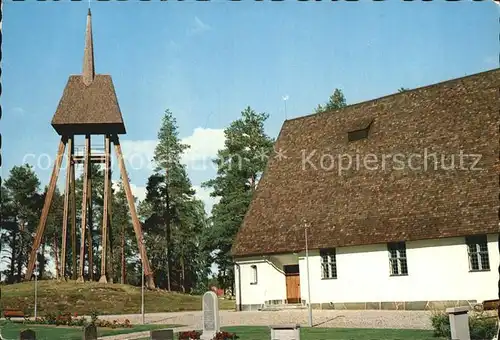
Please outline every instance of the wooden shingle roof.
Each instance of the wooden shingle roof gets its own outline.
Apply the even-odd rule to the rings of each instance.
[[[61,99],[52,120],[52,125],[59,135],[86,134],[126,134],[125,128],[111,76],[109,75],[95,74],[91,17],[90,8],[87,17],[87,22],[82,75],[71,75],[68,80]]]
[[[109,133],[124,134],[126,131],[111,77],[110,75],[103,75],[97,74],[90,85],[85,85],[83,81],[83,76],[79,75],[71,75],[68,80],[55,114],[52,120],[52,125],[59,135],[78,134],[105,134]]]
[[[275,146],[286,158],[270,158],[232,248],[232,255],[236,257],[301,251],[305,249],[304,220],[309,224],[309,248],[314,249],[450,237],[499,232],[499,179],[497,170],[499,151],[500,68],[485,72],[416,89],[349,106],[341,110],[312,115],[286,121],[283,125]],[[369,124],[368,138],[349,142],[347,136],[350,131],[363,129]],[[352,167],[339,173],[339,158],[347,168],[349,155],[352,161]],[[460,169],[448,170],[452,157]],[[437,156],[438,166],[432,162],[434,152]],[[421,159],[428,157],[427,164]]]

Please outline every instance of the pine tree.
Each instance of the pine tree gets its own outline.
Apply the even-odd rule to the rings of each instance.
[[[42,276],[43,269],[45,268],[46,260],[44,255],[45,245],[50,244],[50,255],[55,261],[56,278],[60,278],[60,273],[61,269],[60,264],[61,260],[60,257],[62,237],[63,210],[64,208],[64,196],[56,186],[56,188],[53,197],[51,207],[47,218],[46,227],[43,237],[43,241],[41,246],[42,250],[42,254],[40,264],[40,272]],[[69,238],[69,232],[67,235],[67,245]],[[48,188],[46,186],[45,192],[46,194]],[[65,262],[68,266],[69,261]]]
[[[41,208],[41,197],[38,193],[40,182],[37,176],[30,165],[27,164],[22,166],[14,166],[10,171],[9,177],[4,183],[3,191],[9,199],[9,213],[11,216],[11,222],[16,224],[16,227],[9,223],[9,228],[10,241],[5,242],[10,244],[11,257],[10,262],[12,280],[18,282],[22,280],[22,269],[27,263],[29,251],[31,250],[33,239],[32,234],[36,229]]]
[[[240,118],[232,123],[224,132],[226,139],[224,149],[219,150],[217,157],[214,161],[217,167],[217,174],[215,178],[204,183],[203,186],[214,189],[210,196],[220,198],[219,202],[213,206],[210,228],[206,228],[203,239],[203,244],[206,250],[214,254],[214,261],[219,270],[219,283],[224,288],[232,287],[234,280],[232,260],[230,253],[231,246],[243,220],[261,175],[265,168],[269,157],[273,149],[274,140],[265,134],[264,124],[268,117],[266,113],[256,113],[251,107],[247,107],[241,114]]]
[[[346,107],[346,101],[344,96],[341,90],[339,89],[335,89],[333,93],[329,98],[329,100],[325,105],[321,105],[319,104],[315,110],[316,113],[320,113],[325,112],[337,110]]]
[[[151,234],[158,238],[164,246],[165,252],[163,261],[162,259],[161,250],[153,250],[159,262],[166,262],[164,267],[166,271],[165,274],[166,281],[164,284],[169,292],[172,288],[172,253],[173,249],[172,235],[173,223],[175,219],[178,219],[177,213],[179,208],[185,199],[194,195],[185,167],[181,162],[182,155],[190,146],[181,143],[178,132],[176,120],[171,111],[167,109],[164,115],[161,127],[158,134],[158,144],[155,149],[154,158],[156,165],[155,173],[148,180],[146,201],[153,209],[154,213],[147,219],[147,223],[150,227]],[[151,225],[156,227],[152,230]]]
[[[184,291],[191,290],[196,283],[200,270],[199,239],[206,220],[203,203],[195,198],[195,194],[185,166],[181,161],[182,156],[189,146],[182,143],[179,137],[175,118],[170,110],[166,110],[158,136],[158,144],[155,150],[154,160],[157,166],[154,173],[148,178],[146,199],[139,206],[139,212],[143,220],[147,241],[148,252],[151,256],[151,261],[155,271],[155,281],[159,287]]]
[[[111,232],[113,241],[117,249],[121,251],[114,251],[112,254],[111,263],[112,269],[110,268],[114,275],[113,281],[122,283],[123,284],[139,281],[137,279],[129,281],[127,277],[128,269],[128,263],[138,254],[137,249],[137,244],[131,220],[130,213],[126,196],[122,182],[119,182],[117,189],[113,194],[112,207]],[[137,270],[133,273],[129,273],[133,278],[138,276],[139,272]]]

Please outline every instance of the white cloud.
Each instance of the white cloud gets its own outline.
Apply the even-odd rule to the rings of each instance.
[[[218,203],[219,199],[220,198],[216,198],[209,196],[213,189],[209,188],[203,188],[200,186],[194,185],[193,187],[196,192],[195,196],[199,199],[203,201],[205,205],[205,210],[209,215],[211,212],[212,208],[214,204]]]
[[[195,196],[199,199],[204,202],[205,206],[205,211],[210,215],[212,208],[214,204],[218,203],[219,199],[220,198],[216,198],[209,196],[213,189],[209,188],[203,188],[198,185],[193,185],[193,189],[196,191]],[[146,197],[147,192],[146,187],[136,185],[132,183],[130,185],[132,193],[137,199],[137,203],[144,200]],[[113,181],[113,190],[119,191],[118,181]]]
[[[214,204],[218,203],[219,199],[220,198],[216,198],[209,196],[213,189],[209,188],[203,188],[198,185],[193,185],[193,189],[196,191],[195,196],[199,199],[204,202],[207,214],[211,214],[210,213]],[[138,199],[137,203],[145,199],[147,192],[146,187],[136,185],[132,183],[130,185],[133,195]],[[119,191],[118,181],[113,181],[113,190]]]
[[[194,17],[194,21],[191,26],[189,30],[188,29],[188,34],[191,35],[201,34],[202,33],[211,30],[211,26],[203,22],[201,19],[196,16]]]
[[[182,143],[190,145],[190,147],[183,156],[182,160],[185,165],[195,161],[209,161],[216,156],[218,151],[224,147],[225,139],[224,130],[222,129],[196,128],[191,135],[182,139]]]
[[[154,156],[154,151],[158,142],[157,140],[123,140],[121,142],[123,155],[125,160],[130,160],[135,158],[139,156],[145,158],[143,159],[151,162]]]
[[[146,187],[142,186],[139,186],[132,183],[130,183],[130,186],[133,196],[137,198],[137,203],[140,201],[144,200],[146,198],[146,194],[147,192]],[[119,184],[121,182],[113,180],[112,182],[112,186],[115,191],[118,192],[120,191]]]
[[[146,187],[136,185],[131,183],[130,185],[131,189],[132,192],[135,197],[137,197],[138,201],[143,201],[146,197]]]
[[[212,159],[217,155],[217,151],[224,147],[225,138],[223,129],[196,128],[191,135],[181,139],[181,142],[190,146],[183,156],[181,160],[183,164],[187,165],[188,169],[197,170],[205,170],[212,167]],[[127,164],[127,169],[134,170],[146,169],[153,170],[155,166],[152,161],[154,156],[154,151],[158,142],[157,140],[125,140],[121,142],[125,161]]]
[[[183,156],[181,162],[187,166],[188,172],[195,171],[205,171],[215,169],[212,160],[216,155],[218,151],[224,147],[225,140],[224,129],[199,128],[193,130],[192,134],[186,137],[181,138],[181,142],[190,146]],[[142,168],[147,169],[143,166],[147,165],[148,169],[152,171],[154,167],[152,160],[154,155],[154,151],[158,142],[157,140],[124,140],[121,142],[127,169],[130,172]],[[204,202],[207,213],[211,212],[212,207],[218,200],[210,196],[211,189],[202,188],[200,185],[193,185],[197,197]],[[131,184],[131,189],[133,193],[139,200],[143,200],[146,195],[146,188],[142,186]],[[118,182],[114,182],[115,188]]]

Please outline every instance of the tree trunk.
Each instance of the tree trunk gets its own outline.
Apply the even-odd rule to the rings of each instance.
[[[170,252],[171,238],[170,203],[169,199],[168,176],[168,170],[166,173],[166,230],[166,246],[167,266],[166,270],[167,282],[167,291],[171,291],[171,267]]]
[[[94,256],[93,249],[93,214],[91,188],[89,183],[89,189],[88,218],[88,225],[87,242],[88,250],[89,272],[89,279],[90,281],[94,281],[94,265],[93,254]]]
[[[59,279],[60,277],[59,258],[58,237],[57,233],[54,233],[53,243],[55,258],[55,265],[56,275],[56,279]]]
[[[186,292],[186,288],[185,273],[185,265],[184,254],[184,250],[182,250],[181,253],[181,259],[180,257],[181,265],[181,279],[180,281],[183,294],[184,293]]]
[[[22,271],[24,247],[24,222],[20,220],[19,227],[20,232],[19,235],[19,245],[17,254],[16,258],[17,262],[17,282],[21,282],[22,280]]]
[[[111,231],[111,218],[108,218],[108,257],[107,259],[103,259],[101,260],[107,261],[108,265],[109,277],[111,281],[110,283],[114,283],[115,276],[114,266],[115,260],[114,262],[113,251],[113,246],[114,242],[113,238],[113,234]]]
[[[167,211],[166,235],[166,250],[167,264],[166,269],[167,287],[167,291],[171,291],[171,271],[170,250],[170,237],[171,239],[170,230],[170,221],[169,214]],[[167,204],[167,208],[169,206],[168,202]]]
[[[10,276],[9,280],[10,284],[15,282],[15,266],[16,262],[17,244],[17,236],[15,231],[13,231],[12,234],[11,250],[10,267]]]
[[[17,271],[16,280],[17,282],[21,282],[22,280],[22,276],[21,278],[22,272],[22,251],[23,245],[22,236],[21,234],[18,250],[16,257],[17,263]]]
[[[41,251],[39,267],[39,279],[41,279],[45,277],[46,260],[45,257],[46,242],[44,241],[41,245]]]
[[[233,269],[232,271],[232,275],[231,275],[233,279],[229,282],[231,282],[231,295],[233,295],[234,297],[235,293],[235,283],[234,276],[235,278],[234,271]]]
[[[122,224],[121,237],[121,283],[124,284],[126,283],[126,270],[125,251],[125,224]]]

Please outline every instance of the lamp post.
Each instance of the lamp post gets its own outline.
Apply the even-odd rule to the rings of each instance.
[[[285,121],[287,118],[287,107],[286,103],[289,98],[289,96],[287,95],[285,96],[282,97],[282,98],[284,102],[284,107]]]
[[[141,274],[142,272],[141,279],[141,310],[142,320],[142,324],[145,324],[145,317],[144,298],[144,268],[143,255],[141,252]],[[144,252],[144,237],[142,237],[141,241],[143,246],[142,248]]]
[[[308,317],[309,327],[313,327],[312,312],[311,298],[310,285],[310,277],[309,264],[308,243],[308,230],[309,226],[307,222],[305,224],[305,244],[306,260],[307,280],[308,300]]]

